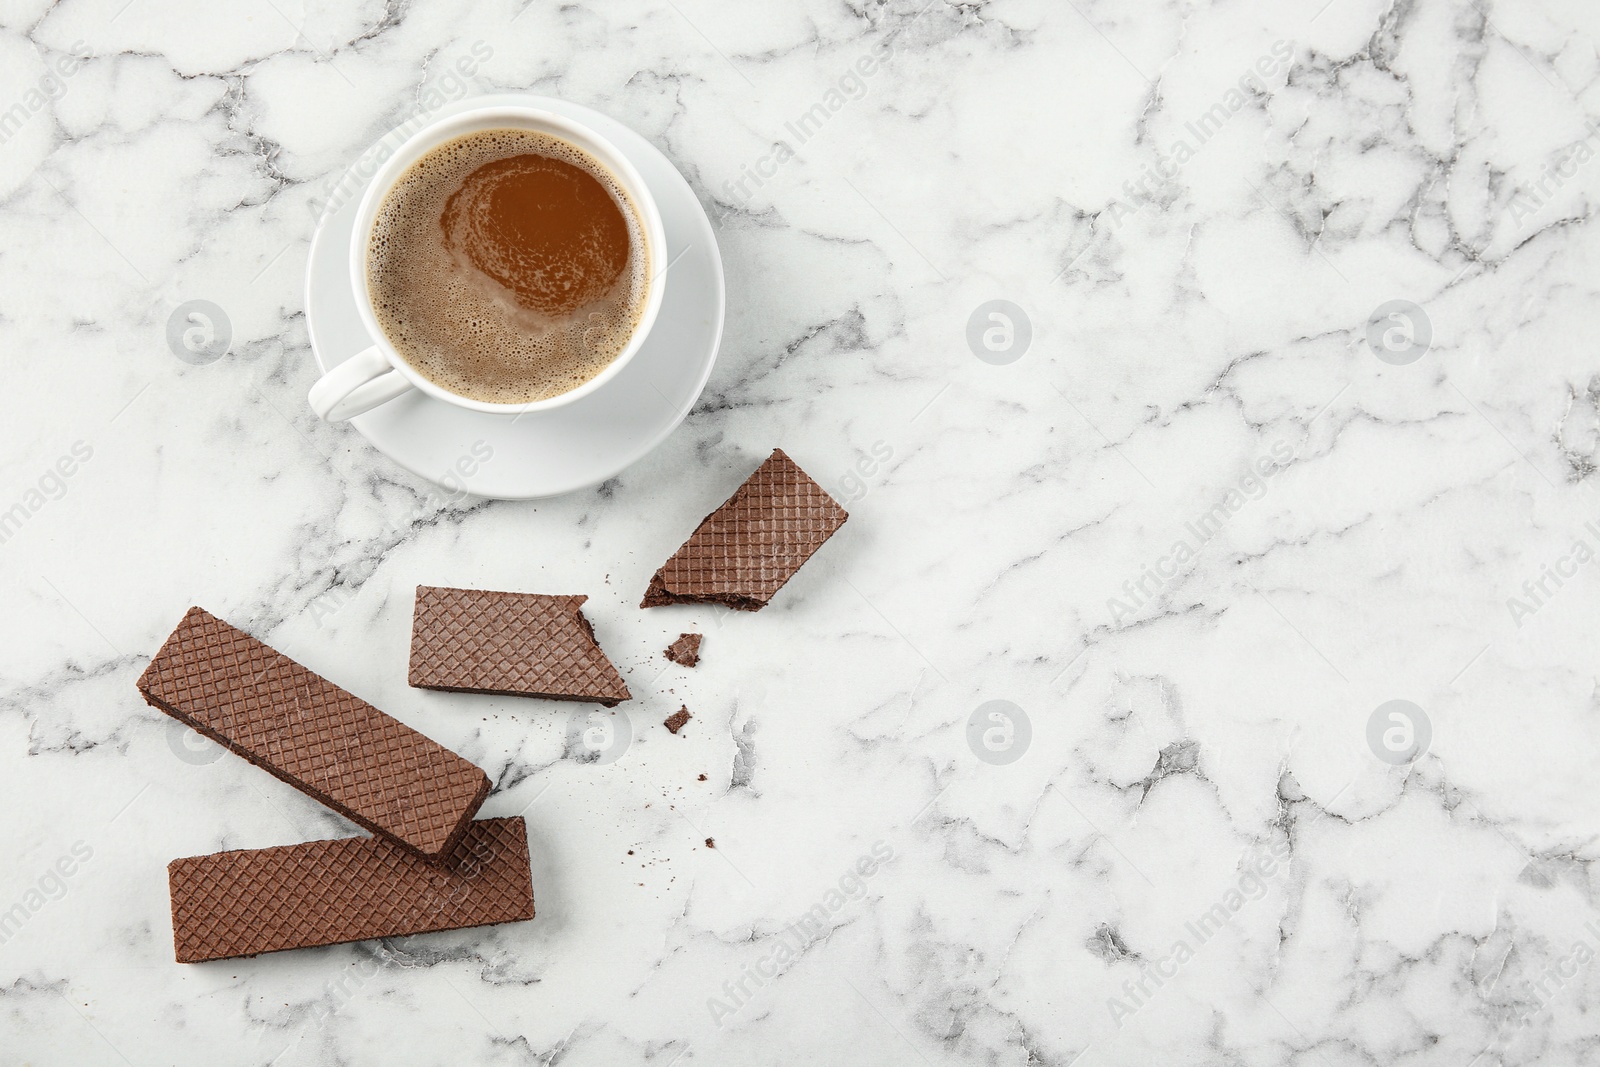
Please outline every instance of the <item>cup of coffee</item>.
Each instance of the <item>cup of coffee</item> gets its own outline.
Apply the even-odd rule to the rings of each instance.
[[[358,208],[350,252],[352,283],[372,345],[329,371],[310,389],[309,404],[328,421],[346,420],[414,389],[460,407],[492,413],[518,414],[565,405],[602,387],[638,352],[663,301],[666,244],[663,225],[650,191],[629,161],[603,137],[571,119],[534,108],[492,107],[461,113],[425,127],[402,143],[376,172]]]

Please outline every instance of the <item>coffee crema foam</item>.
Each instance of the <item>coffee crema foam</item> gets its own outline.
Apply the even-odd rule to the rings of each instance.
[[[586,383],[610,365],[627,345],[642,318],[650,281],[643,225],[637,209],[617,179],[587,152],[552,135],[507,127],[470,133],[438,145],[408,167],[382,200],[368,240],[366,268],[376,320],[403,359],[427,379],[455,394],[491,403],[526,403],[552,398]]]

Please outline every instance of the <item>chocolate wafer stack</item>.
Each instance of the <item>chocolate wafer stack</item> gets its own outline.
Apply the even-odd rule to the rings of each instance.
[[[366,829],[374,836],[220,853],[171,861],[168,870],[177,961],[210,961],[296,948],[532,919],[534,910],[526,828],[522,818],[473,820],[490,789],[489,777],[468,761],[226,622],[195,606],[191,608],[137,682],[146,701]],[[420,586],[417,591],[408,679],[412,687],[617,705],[632,695],[581,611],[586,597]],[[710,602],[745,611],[761,610],[849,516],[781,450],[776,450],[721,507],[709,514],[652,579],[640,607]],[[684,633],[665,651],[668,659],[691,668],[699,661],[700,634]],[[674,735],[693,717],[684,706],[664,723]]]
[[[165,643],[137,683],[146,701],[374,833],[372,838],[327,841],[174,860],[168,868],[177,961],[200,962],[272,951],[534,918],[534,909],[525,825],[521,819],[471,821],[490,790],[490,781],[480,768],[227,623],[194,606]]]

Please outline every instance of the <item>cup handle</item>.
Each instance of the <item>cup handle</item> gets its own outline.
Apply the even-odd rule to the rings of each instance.
[[[308,396],[310,406],[319,417],[330,422],[344,421],[389,401],[412,388],[411,383],[391,363],[379,346],[373,345],[330,370],[313,385]]]

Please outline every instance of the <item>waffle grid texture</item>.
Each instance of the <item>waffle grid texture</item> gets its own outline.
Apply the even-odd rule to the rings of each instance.
[[[491,787],[487,775],[472,763],[201,608],[192,607],[137,682],[146,701],[369,830],[386,835],[430,859],[440,859],[459,842]]]
[[[623,678],[601,649],[581,608],[588,598],[581,595],[564,596],[424,586],[417,587],[409,672],[412,687],[595,702],[611,708],[631,695]]]
[[[699,660],[699,650],[703,635],[696,633],[683,633],[668,646],[664,653],[670,661],[686,667],[695,667]]]
[[[737,610],[759,611],[848,518],[846,511],[780,449],[775,451],[723,505],[706,517],[680,549],[655,573],[640,606],[645,608],[682,603],[718,603]]]
[[[346,838],[254,850],[239,850],[174,860],[168,866],[175,955],[180,964],[249,956],[267,952],[532,919],[534,907],[526,830],[522,817],[472,821],[443,866],[424,861],[384,837]]]

